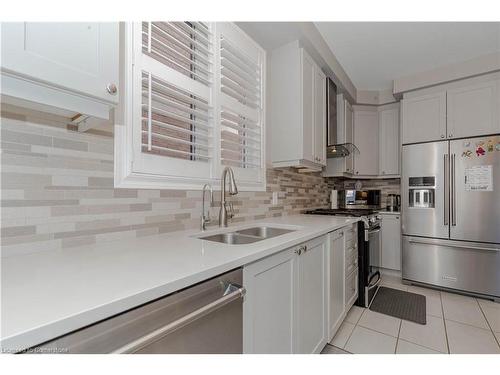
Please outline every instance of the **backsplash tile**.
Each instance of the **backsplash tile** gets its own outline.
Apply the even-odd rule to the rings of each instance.
[[[2,179],[1,184],[1,234],[2,256],[6,256],[55,249],[64,249],[82,245],[139,236],[145,236],[187,229],[198,228],[201,208],[201,191],[121,189],[113,189],[113,141],[112,134],[101,131],[78,132],[73,125],[67,125],[64,119],[51,115],[36,116],[30,112],[20,114],[3,110],[1,120]],[[241,192],[236,196],[229,198],[234,204],[236,214],[233,223],[299,213],[306,210],[328,205],[329,188],[326,180],[318,173],[299,173],[292,169],[269,169],[267,171],[267,187],[265,192]],[[210,212],[214,222],[209,227],[214,228],[217,224],[219,193],[214,193],[215,203]],[[272,194],[278,191],[278,205],[272,206]]]

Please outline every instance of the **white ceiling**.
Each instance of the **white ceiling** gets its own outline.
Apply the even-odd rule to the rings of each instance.
[[[450,64],[467,60],[495,52],[500,51],[500,23],[478,23],[442,22],[436,23],[416,22],[318,22],[315,25],[342,66],[358,90],[380,90],[392,88],[392,81],[397,78],[429,70]]]

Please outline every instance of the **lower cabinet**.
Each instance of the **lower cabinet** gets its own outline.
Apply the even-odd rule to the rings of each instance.
[[[392,214],[381,214],[382,219],[381,230],[381,267],[383,268],[401,271],[401,224],[400,215]]]
[[[243,309],[243,353],[319,353],[327,342],[327,251],[328,247],[327,236],[322,236],[291,248],[251,264],[244,267],[243,280],[247,293],[244,300]]]
[[[328,293],[329,297],[328,312],[328,341],[332,340],[349,310],[358,298],[358,256],[357,233],[357,224],[352,225],[335,231],[329,234],[329,258]]]
[[[328,337],[329,341],[332,339],[342,322],[346,313],[345,309],[344,298],[345,290],[344,286],[345,282],[345,240],[344,229],[340,229],[331,233],[330,232],[329,263],[329,292]]]
[[[319,353],[327,343],[327,283],[327,245],[326,236],[324,236],[305,243],[304,248],[298,259],[297,266],[298,266],[297,305],[297,337],[296,348],[298,353]]]

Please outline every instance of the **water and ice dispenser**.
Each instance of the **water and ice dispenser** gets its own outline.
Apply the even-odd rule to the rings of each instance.
[[[435,208],[435,177],[409,177],[409,207],[422,208]]]

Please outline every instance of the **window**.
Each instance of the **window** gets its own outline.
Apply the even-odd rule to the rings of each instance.
[[[118,187],[197,189],[207,182],[216,183],[225,165],[232,167],[242,190],[259,190],[265,188],[264,133],[263,101],[265,57],[264,51],[235,25],[231,23],[176,22],[144,22],[123,25],[123,75],[125,83],[125,92],[115,132],[115,180]]]

